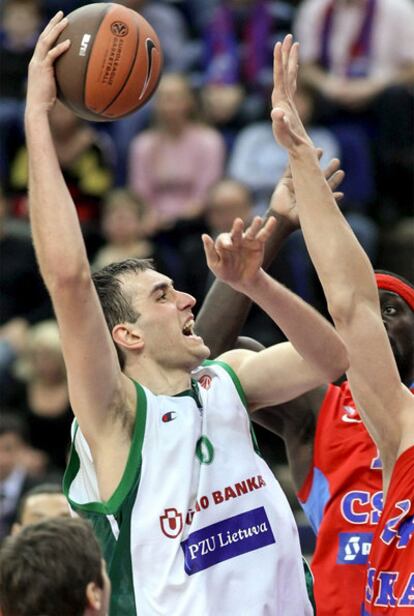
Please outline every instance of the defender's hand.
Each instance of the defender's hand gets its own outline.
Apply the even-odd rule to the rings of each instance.
[[[252,284],[262,265],[264,252],[264,246],[275,226],[276,220],[271,216],[264,224],[261,217],[256,216],[250,225],[244,232],[244,222],[239,218],[235,219],[230,233],[221,233],[214,242],[208,234],[203,234],[202,238],[208,266],[216,277],[227,283],[237,290],[243,291]]]
[[[288,150],[295,146],[302,144],[312,144],[312,143],[303,126],[298,113],[293,99],[296,89],[296,84],[298,71],[299,53],[299,43],[293,43],[293,37],[289,34],[284,38],[283,43],[277,42],[274,48],[274,82],[272,94],[272,112],[271,112],[273,132],[277,142]]]

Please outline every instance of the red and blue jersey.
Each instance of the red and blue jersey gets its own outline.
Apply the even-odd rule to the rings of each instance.
[[[378,616],[392,613],[401,616],[414,615],[414,445],[400,455],[394,468],[382,516],[375,532],[369,559],[366,581],[364,611],[364,616]]]
[[[359,616],[362,612],[367,561],[374,532],[378,524],[382,508],[382,479],[381,464],[376,446],[367,432],[355,407],[348,384],[344,382],[341,386],[330,385],[319,412],[314,444],[313,467],[298,495],[304,509],[318,537],[311,567],[315,577],[315,596],[318,616]]]

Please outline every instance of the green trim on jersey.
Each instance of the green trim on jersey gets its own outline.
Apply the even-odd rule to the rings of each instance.
[[[217,365],[221,366],[229,375],[233,381],[240,398],[245,408],[249,418],[250,425],[250,429],[253,445],[255,452],[261,457],[263,457],[260,450],[255,432],[248,408],[248,404],[246,396],[240,381],[237,375],[231,366],[226,363],[219,360],[204,360],[201,366]]]
[[[201,366],[218,365],[222,367],[222,368],[226,370],[229,375],[232,379],[242,402],[247,411],[248,409],[248,404],[246,396],[242,386],[239,379],[237,375],[231,366],[226,363],[219,360],[204,360]]]
[[[122,504],[134,485],[137,476],[140,472],[142,460],[142,449],[144,437],[146,421],[147,403],[145,393],[143,389],[138,383],[134,382],[137,393],[136,416],[134,430],[126,466],[120,482],[111,497],[105,502],[93,502],[81,504],[74,501],[69,497],[69,491],[72,483],[79,471],[80,465],[80,461],[74,444],[78,427],[76,420],[74,433],[69,458],[69,462],[64,475],[63,482],[63,491],[71,506],[75,511],[84,512],[92,512],[104,515],[116,515]]]
[[[111,593],[110,616],[137,616],[133,578],[132,558],[130,549],[131,517],[139,486],[142,460],[142,450],[146,424],[147,402],[144,390],[138,383],[134,382],[137,393],[136,418],[132,440],[125,470],[118,486],[109,500],[103,503],[97,502],[78,504],[69,498],[69,489],[80,468],[80,461],[74,443],[77,431],[79,427],[75,419],[73,439],[68,466],[63,479],[63,491],[73,510],[90,521],[100,544],[107,566],[113,589],[117,589]],[[113,517],[119,532],[116,538],[108,515]]]

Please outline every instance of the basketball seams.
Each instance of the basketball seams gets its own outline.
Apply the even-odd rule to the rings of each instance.
[[[138,13],[122,5],[109,2],[88,4],[68,14],[68,26],[62,36],[71,40],[72,45],[56,62],[56,77],[58,98],[77,115],[85,119],[95,121],[112,121],[132,113],[144,105],[153,94],[159,82],[163,56],[159,40],[151,25]]]
[[[130,77],[134,69],[139,58],[138,51],[140,40],[140,33],[139,26],[140,25],[136,24],[136,40],[134,52],[133,57],[134,61],[131,64],[129,71],[126,76],[122,85],[114,97],[110,102],[101,112],[103,114],[114,104],[115,104],[117,100],[124,90],[128,83]],[[131,109],[131,112],[135,111],[135,109]],[[106,116],[110,118],[112,116]]]

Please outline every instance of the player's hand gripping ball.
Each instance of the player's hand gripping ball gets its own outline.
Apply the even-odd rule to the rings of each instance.
[[[162,52],[159,40],[151,25],[139,14],[131,9],[115,3],[93,3],[75,10],[68,15],[68,24],[58,39],[58,43],[70,38],[71,46],[55,63],[58,98],[78,115],[83,118],[96,121],[109,121],[118,119],[139,109],[153,94],[159,82],[162,66]]]

